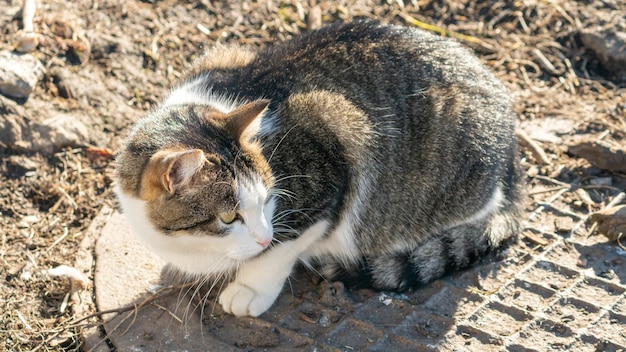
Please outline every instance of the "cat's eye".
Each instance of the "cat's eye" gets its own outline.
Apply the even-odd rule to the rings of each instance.
[[[221,213],[219,216],[220,220],[225,224],[231,224],[240,217],[236,211],[232,211],[230,212]]]

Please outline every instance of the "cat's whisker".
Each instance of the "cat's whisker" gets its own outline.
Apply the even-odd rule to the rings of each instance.
[[[184,312],[184,316],[185,320],[189,319],[195,311],[195,310],[197,306],[192,309],[191,308],[193,304],[194,297],[199,294],[200,290],[207,280],[207,276],[203,276],[205,277],[195,279],[198,280],[191,286],[194,288],[193,291],[188,299],[186,307]]]
[[[209,275],[204,276],[200,284],[195,291],[193,295],[200,293],[200,291],[209,280],[213,281],[212,282],[206,293],[199,298],[199,302],[189,314],[192,315],[199,307],[200,314],[200,318],[203,319],[204,315],[204,307],[210,295],[214,288],[218,283],[223,281],[222,279],[226,277],[228,268],[228,266],[220,262],[220,267],[215,269],[217,273],[215,276]]]
[[[297,197],[296,193],[286,189],[277,188],[273,188],[268,195],[273,196],[277,196],[281,198],[282,199],[286,199],[283,197],[286,197],[290,199],[290,200],[294,200],[298,198]]]
[[[300,221],[296,219],[292,219],[288,220],[289,219],[282,219],[284,220],[280,220],[274,221],[274,225],[277,226],[279,226],[285,224],[292,224],[296,223],[296,224],[300,222]]]
[[[296,235],[300,233],[300,231],[298,231],[290,227],[288,228],[281,228],[275,229],[275,233],[279,235],[288,234],[296,234]]]
[[[297,199],[297,194],[294,192],[284,189],[279,189],[281,190],[277,190],[271,193],[271,195],[283,196],[287,197],[291,199]]]
[[[200,318],[200,322],[202,325],[202,321],[204,318],[204,310],[212,292],[216,285],[220,282],[222,286],[226,275],[222,272],[220,272],[217,277],[214,278],[213,282],[201,300]],[[214,306],[211,311],[211,315],[213,312]],[[219,297],[219,294],[216,296]]]
[[[275,147],[267,160],[268,164],[271,162],[274,155],[277,150],[282,143],[292,130],[293,131],[297,126],[298,128],[298,124],[296,124],[288,130],[279,141]]]
[[[309,175],[300,174],[297,174],[293,175],[283,176],[275,180],[275,183],[278,183],[288,179],[295,178],[310,178],[313,176]]]
[[[176,304],[174,310],[177,312],[183,302],[184,299],[194,287],[196,283],[194,281],[198,280],[195,276],[185,275],[185,277],[181,279],[185,284],[192,283],[185,288],[187,289],[181,290],[179,291]],[[185,318],[185,316],[182,317]]]
[[[232,188],[233,187],[234,187],[232,183],[224,181],[218,181],[213,183],[213,186],[222,185],[226,185]]]
[[[304,211],[316,211],[320,209],[312,208],[301,208],[299,209],[291,209],[285,210],[276,214],[272,220],[275,222],[279,221],[285,217],[296,213],[299,213],[303,215],[313,222],[313,219]]]
[[[277,234],[282,234],[289,233],[296,234],[300,234],[300,231],[299,231],[288,225],[284,223],[279,223],[274,225],[274,232]]]
[[[211,310],[211,314],[215,313],[214,312],[215,306],[219,306],[219,298],[221,294],[224,287],[224,284],[231,279],[229,274],[225,272],[223,275],[220,275],[219,280],[215,283],[219,282],[220,284],[215,297],[215,302]],[[207,301],[209,297],[207,295]]]
[[[307,260],[301,260],[302,265],[308,270],[309,270],[318,275],[324,282],[329,283],[331,282],[318,270]]]

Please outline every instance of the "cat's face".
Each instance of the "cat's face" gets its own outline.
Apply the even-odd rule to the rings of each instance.
[[[273,238],[272,218],[275,204],[270,194],[273,179],[258,147],[249,141],[250,129],[256,127],[251,123],[261,115],[266,105],[249,108],[245,111],[236,111],[226,114],[215,112],[203,117],[227,138],[217,147],[199,149],[184,143],[186,136],[181,136],[178,144],[165,144],[149,156],[145,166],[134,176],[129,155],[135,145],[145,144],[147,136],[139,131],[132,136],[118,159],[118,183],[116,191],[124,212],[132,229],[163,258],[187,273],[204,274],[227,272],[240,263],[259,254],[270,245]]]

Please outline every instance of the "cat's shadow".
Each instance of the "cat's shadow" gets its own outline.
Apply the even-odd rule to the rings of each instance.
[[[464,329],[469,329],[466,335],[479,340],[484,336],[484,343],[488,343],[489,336],[473,331],[471,326],[458,323],[476,312],[505,282],[500,277],[500,271],[513,271],[517,265],[489,258],[477,266],[445,277],[418,289],[403,293],[380,292],[369,289],[347,289],[342,282],[328,282],[309,270],[298,267],[271,308],[259,317],[235,317],[223,311],[216,300],[224,283],[206,283],[200,286],[187,284],[184,279],[166,266],[161,274],[161,287],[181,287],[170,294],[143,307],[132,322],[123,322],[119,330],[131,329],[130,333],[137,335],[145,348],[175,346],[181,350],[202,350],[203,346],[212,346],[221,350],[260,349],[331,350],[335,349],[374,350],[416,350],[430,346],[438,346],[452,335],[462,338]]]

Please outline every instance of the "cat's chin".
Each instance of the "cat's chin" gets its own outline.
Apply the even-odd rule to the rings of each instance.
[[[162,233],[152,225],[145,212],[145,202],[132,196],[126,194],[118,187],[114,187],[128,224],[135,235],[156,254],[182,272],[194,275],[218,275],[222,273],[229,272],[238,267],[241,262],[256,256],[263,251],[263,247],[255,243],[245,246],[236,245],[237,239],[232,236],[220,237],[185,234],[171,236]]]
[[[252,244],[248,246],[238,246],[231,243],[237,239],[218,238],[199,235],[182,235],[173,237],[155,233],[151,236],[145,236],[145,231],[141,236],[154,252],[166,261],[185,273],[193,275],[212,276],[218,276],[222,274],[231,272],[247,261],[260,255],[263,251],[263,247],[257,244]]]

